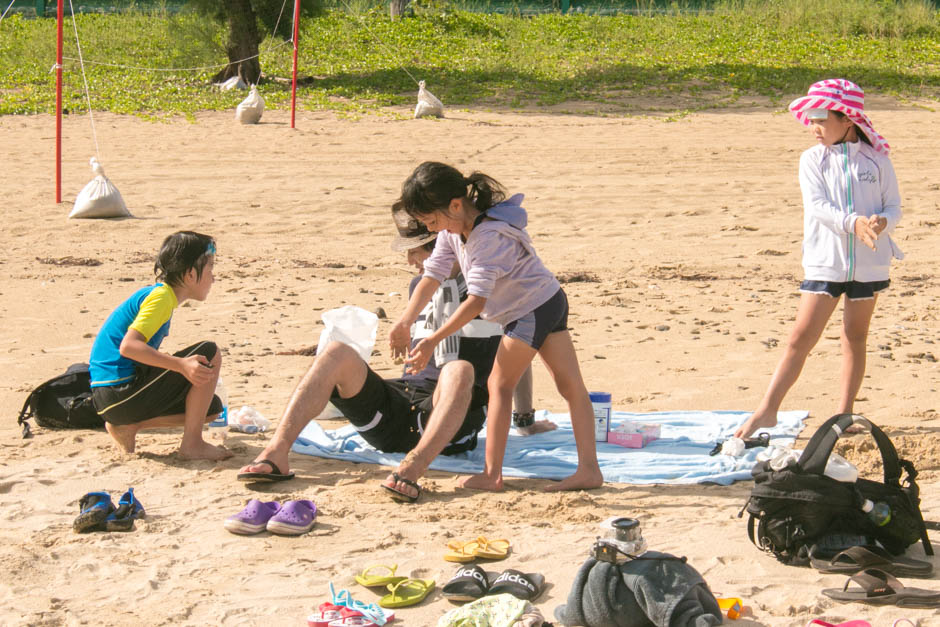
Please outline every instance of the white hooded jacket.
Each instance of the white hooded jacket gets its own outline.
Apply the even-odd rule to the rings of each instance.
[[[867,282],[888,280],[891,258],[903,259],[903,254],[890,236],[901,217],[900,198],[896,176],[889,158],[862,141],[828,146],[818,145],[804,151],[800,158],[799,177],[804,207],[803,267],[805,280],[843,282],[852,281]],[[876,241],[876,250],[872,250],[853,235],[857,216],[877,215],[887,218],[887,225]]]

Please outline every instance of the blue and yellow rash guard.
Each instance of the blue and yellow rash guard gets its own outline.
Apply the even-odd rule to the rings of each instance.
[[[138,290],[110,314],[98,334],[91,350],[90,361],[91,387],[120,385],[134,379],[136,362],[120,355],[120,345],[128,330],[133,328],[145,337],[148,345],[157,350],[169,332],[171,316],[178,303],[175,293],[168,285],[156,284]]]

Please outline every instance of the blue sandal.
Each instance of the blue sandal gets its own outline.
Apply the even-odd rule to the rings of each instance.
[[[90,492],[79,499],[80,513],[73,522],[73,531],[79,533],[105,529],[103,522],[116,510],[108,492]]]
[[[105,528],[109,531],[129,531],[133,529],[135,519],[146,517],[143,505],[137,499],[133,492],[133,488],[129,488],[127,492],[120,499],[117,509],[107,516],[105,520]]]

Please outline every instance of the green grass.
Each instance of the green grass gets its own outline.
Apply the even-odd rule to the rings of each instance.
[[[727,106],[748,95],[761,95],[782,103],[802,92],[816,79],[842,76],[858,82],[869,93],[940,100],[940,19],[932,2],[920,0],[752,0],[725,0],[698,11],[676,5],[666,13],[608,16],[546,14],[527,18],[454,10],[452,3],[421,2],[408,19],[391,21],[384,7],[360,1],[351,11],[334,11],[301,22],[299,61],[301,76],[308,78],[298,89],[299,107],[365,113],[386,105],[412,105],[416,86],[409,75],[421,80],[450,107],[543,107],[573,101],[595,103],[597,112],[632,114],[638,99],[660,98],[662,110],[676,115],[702,107]],[[190,114],[203,110],[231,109],[245,94],[218,91],[208,81],[224,60],[222,28],[192,15],[77,15],[93,109],[150,115]],[[54,112],[55,73],[48,71],[55,56],[55,20],[12,17],[0,22],[0,114]],[[291,47],[280,40],[267,40],[261,60],[267,80],[260,86],[268,107],[288,107]],[[86,110],[79,62],[66,60],[64,106],[73,112]],[[65,56],[78,58],[71,22],[67,21]],[[88,61],[107,62],[124,68],[93,64]],[[150,71],[159,68],[183,68],[176,71]]]

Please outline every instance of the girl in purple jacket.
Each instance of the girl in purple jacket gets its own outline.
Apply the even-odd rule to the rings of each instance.
[[[450,165],[425,161],[404,182],[400,201],[408,213],[439,234],[433,255],[425,261],[423,277],[412,294],[404,313],[389,333],[393,356],[407,355],[406,364],[413,373],[422,370],[433,355],[435,346],[477,316],[500,323],[505,330],[488,383],[489,401],[484,473],[463,479],[461,486],[495,491],[502,489],[502,464],[510,426],[513,389],[537,352],[553,377],[557,388],[568,403],[579,459],[575,473],[548,489],[552,491],[597,488],[604,482],[596,457],[593,410],[567,326],[568,306],[566,295],[554,275],[541,262],[525,229],[527,218],[520,194],[507,199],[502,185],[478,171],[466,177]],[[456,262],[467,281],[468,297],[442,326],[408,352],[411,325],[443,280],[449,277]]]

